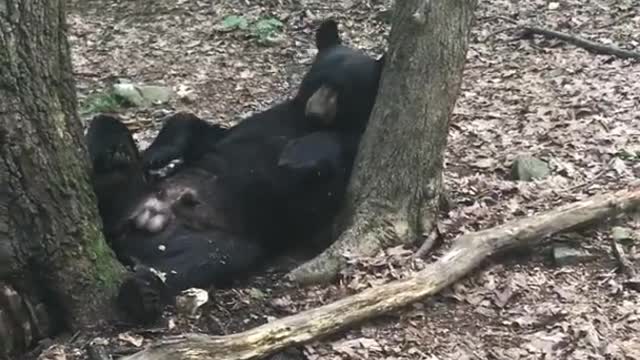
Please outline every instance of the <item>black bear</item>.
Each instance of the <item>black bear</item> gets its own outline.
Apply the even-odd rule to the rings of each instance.
[[[227,286],[230,280],[248,275],[264,256],[259,243],[251,240],[242,232],[248,227],[234,205],[232,195],[214,174],[195,167],[186,167],[166,179],[154,181],[145,177],[140,156],[129,131],[116,117],[98,114],[91,122],[87,136],[88,146],[93,164],[92,178],[104,229],[105,237],[121,262],[137,270],[126,280],[120,290],[119,303],[123,310],[136,321],[147,322],[157,318],[164,305],[179,291],[189,287]]]
[[[224,177],[234,184],[236,205],[245,207],[245,216],[250,216],[255,235],[267,242],[267,248],[276,251],[289,248],[328,224],[339,207],[345,189],[361,135],[365,128],[376,97],[383,59],[377,61],[355,49],[342,45],[335,20],[327,20],[322,23],[316,33],[317,55],[310,69],[305,75],[296,96],[265,111],[251,116],[225,132],[223,137],[201,135],[207,133],[207,122],[190,119],[185,122],[182,118],[170,119],[160,132],[158,137],[144,154],[144,163],[147,170],[157,169],[177,158],[183,159],[185,164],[205,168]],[[212,152],[230,160],[222,165],[201,157]]]
[[[128,314],[142,321],[154,320],[169,297],[188,287],[224,286],[234,279],[245,277],[270,257],[297,245],[304,248],[304,240],[331,223],[340,205],[360,139],[375,99],[382,63],[341,44],[335,21],[325,21],[316,33],[316,43],[319,51],[295,98],[252,116],[229,130],[209,124],[190,114],[179,113],[169,118],[153,144],[140,156],[129,131],[116,118],[104,115],[95,117],[86,136],[94,167],[93,180],[107,239],[122,262],[135,268],[135,272],[123,285],[120,292],[120,304]],[[175,174],[159,180],[148,177],[147,172],[162,167],[175,158],[185,161]],[[160,280],[150,268],[158,270],[164,279]]]

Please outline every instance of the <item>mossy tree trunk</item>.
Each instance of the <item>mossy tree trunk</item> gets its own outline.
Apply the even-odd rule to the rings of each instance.
[[[0,2],[0,280],[20,291],[31,294],[39,294],[51,313],[56,313],[66,326],[76,329],[95,324],[111,308],[110,303],[125,270],[117,261],[103,238],[95,198],[89,180],[89,166],[81,123],[77,115],[74,83],[72,77],[69,46],[66,38],[65,5],[63,0],[15,0]]]
[[[368,127],[361,144],[348,191],[347,204],[340,218],[340,237],[332,246],[319,256],[290,273],[295,280],[306,283],[331,280],[345,263],[343,254],[348,253],[354,256],[372,256],[384,247],[405,243],[413,243],[433,231],[437,217],[442,185],[443,156],[447,141],[449,120],[459,92],[468,44],[468,38],[476,2],[472,0],[408,0],[396,2],[389,41],[389,45],[376,104]]]

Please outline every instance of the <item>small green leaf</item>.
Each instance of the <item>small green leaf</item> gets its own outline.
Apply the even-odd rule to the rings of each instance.
[[[252,25],[251,30],[252,35],[256,37],[259,43],[265,44],[273,43],[276,37],[276,33],[278,33],[284,25],[284,24],[275,18],[267,18],[258,21]]]
[[[106,91],[93,94],[89,96],[82,101],[80,105],[80,114],[86,114],[104,112],[117,112],[121,108],[127,105],[124,100],[119,97],[110,91]]]
[[[260,20],[253,25],[253,31],[258,34],[267,36],[274,32],[279,30],[284,24],[278,20],[274,18],[270,18],[268,19],[264,19]]]
[[[248,25],[248,21],[243,16],[231,15],[229,16],[228,16],[222,21],[221,28],[228,31],[231,31],[237,28],[242,30],[247,29]]]
[[[265,19],[261,20],[256,23],[256,27],[259,29],[262,29],[275,30],[283,26],[284,24],[278,20],[274,18],[268,18],[270,19]]]
[[[636,161],[640,160],[640,152],[635,152],[632,150],[623,149],[619,149],[616,153],[615,155],[619,158],[623,160],[632,161]]]

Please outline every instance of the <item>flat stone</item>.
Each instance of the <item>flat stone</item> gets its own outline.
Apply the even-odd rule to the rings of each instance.
[[[621,243],[626,242],[632,242],[636,239],[636,235],[632,229],[626,227],[616,226],[614,227],[613,227],[611,231],[611,235],[614,241]]]
[[[155,104],[167,102],[173,94],[173,91],[167,87],[151,85],[137,85],[128,83],[113,84],[113,90],[114,94],[120,97],[132,106],[139,107],[146,107]]]
[[[263,292],[260,290],[256,288],[250,288],[248,294],[252,299],[261,300],[267,297],[267,295]]]
[[[173,94],[173,92],[170,88],[162,86],[146,85],[138,85],[137,87],[143,98],[148,102],[152,104],[163,103],[167,102]]]
[[[572,265],[589,261],[594,259],[596,257],[586,251],[568,246],[563,244],[557,244],[553,246],[553,255],[554,261],[557,266],[565,266]]]
[[[550,173],[549,165],[544,161],[532,156],[522,155],[516,158],[511,168],[511,174],[512,180],[521,181],[530,181],[547,177]]]

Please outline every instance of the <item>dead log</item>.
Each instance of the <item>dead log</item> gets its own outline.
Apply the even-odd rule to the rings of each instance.
[[[396,310],[427,296],[435,294],[464,276],[477,267],[490,256],[515,247],[539,245],[550,235],[584,226],[640,207],[640,185],[635,185],[626,190],[596,196],[531,217],[513,221],[494,228],[462,235],[456,239],[452,248],[438,260],[411,277],[376,287],[323,306],[280,319],[240,333],[224,336],[214,336],[187,334],[161,340],[142,351],[124,358],[126,360],[231,359],[236,360],[260,358],[290,346],[302,344],[353,326],[364,320]]]
[[[536,27],[522,27],[523,31],[519,38],[526,38],[535,34],[550,38],[555,38],[564,41],[593,53],[616,56],[622,58],[627,58],[640,59],[640,53],[623,49],[613,46],[609,46],[557,31],[549,30]]]

